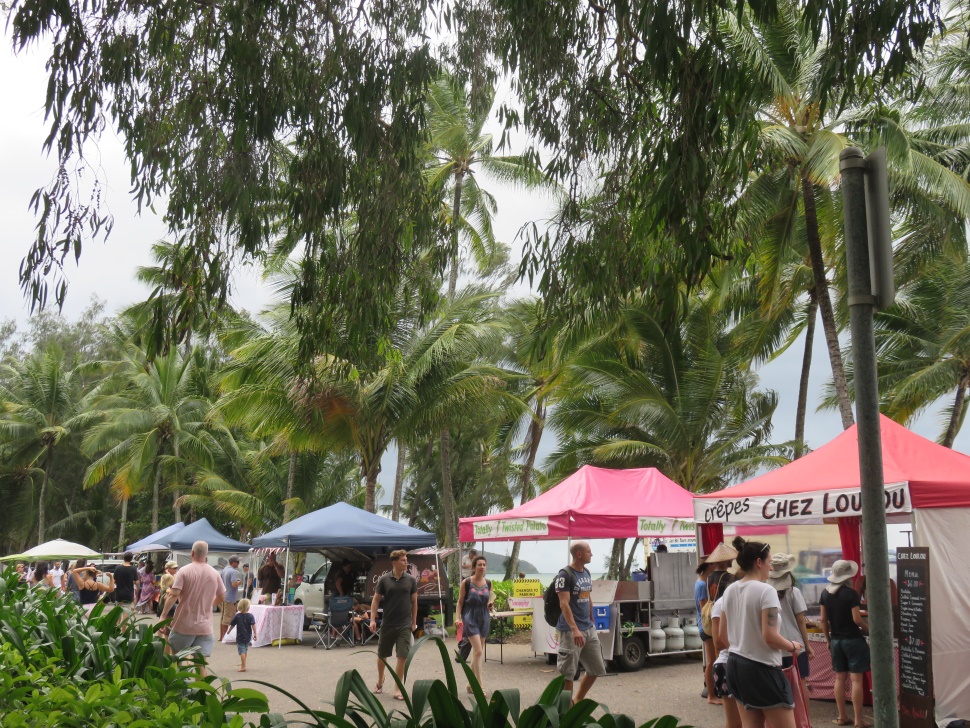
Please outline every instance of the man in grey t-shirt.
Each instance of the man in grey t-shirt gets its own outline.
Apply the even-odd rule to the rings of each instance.
[[[239,597],[238,589],[241,583],[241,575],[237,568],[240,560],[236,554],[229,557],[229,563],[222,572],[221,577],[226,590],[225,599],[222,609],[220,624],[220,642],[225,635],[233,618],[236,614]]]
[[[384,687],[385,661],[396,649],[397,658],[395,672],[403,684],[406,660],[412,643],[412,636],[417,627],[417,582],[407,571],[408,565],[407,553],[404,549],[393,551],[390,555],[392,571],[382,576],[376,586],[372,602],[370,628],[372,632],[377,632],[376,617],[383,598],[383,613],[378,644],[378,678],[374,692],[379,695]],[[403,699],[395,685],[394,699]]]
[[[574,678],[581,662],[587,670],[573,698],[574,703],[583,699],[591,688],[597,677],[606,676],[606,671],[597,632],[594,625],[591,600],[592,582],[590,573],[586,566],[592,559],[592,552],[588,542],[575,542],[570,549],[572,560],[569,566],[559,572],[555,579],[555,589],[558,594],[562,613],[557,624],[558,634],[558,651],[557,668],[565,679],[563,689],[572,693]]]

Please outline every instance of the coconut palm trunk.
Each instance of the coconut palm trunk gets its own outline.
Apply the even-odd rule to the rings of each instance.
[[[966,406],[966,390],[968,385],[970,385],[970,372],[964,371],[961,375],[958,385],[950,418],[945,436],[941,444],[948,448],[952,448],[956,435],[958,434]]]
[[[397,441],[397,460],[395,474],[395,479],[391,518],[395,521],[399,520],[400,516],[402,496],[403,492],[404,474],[406,466],[406,447],[401,441]]]
[[[810,297],[805,330],[805,343],[799,385],[795,427],[795,444],[794,459],[800,458],[804,453],[805,425],[807,406],[809,380],[813,350],[813,346],[818,307],[818,302],[815,290],[813,287],[809,292]]]
[[[365,510],[371,513],[376,513],[376,494],[377,478],[379,470],[379,457],[374,460],[362,462],[361,474],[365,480]]]
[[[839,342],[837,329],[827,281],[819,231],[817,211],[812,183],[806,175],[801,176],[807,238],[815,288],[824,331],[843,428],[848,429],[854,422],[853,415]]]
[[[160,493],[162,476],[162,466],[160,461],[157,462],[152,495],[152,512],[151,516],[152,528],[152,533],[159,530]]]
[[[128,506],[128,497],[124,496],[122,499],[122,505],[119,532],[118,550],[120,551],[125,549],[125,542],[127,518]]]
[[[53,445],[48,445],[47,450],[41,483],[38,506],[38,543],[44,543],[45,539],[45,510],[46,492],[50,477],[53,461]]]
[[[640,542],[640,539],[634,538],[632,543],[623,568],[619,576],[620,580],[628,580],[632,569],[632,564],[637,552],[637,547]]]
[[[290,515],[290,502],[293,497],[298,461],[298,454],[296,450],[291,450],[289,456],[289,462],[285,500],[283,512],[283,522],[288,522]]]
[[[173,495],[173,507],[174,517],[176,522],[181,521],[181,507],[180,503],[181,497],[181,493],[180,488],[175,488]],[[179,441],[176,437],[173,444],[173,450],[176,461],[178,464],[179,454]],[[179,477],[175,479],[177,483],[182,482],[181,477],[181,467],[179,470]]]
[[[459,224],[463,181],[465,170],[461,167],[455,174],[455,185],[453,203],[451,236],[452,256],[451,265],[449,273],[448,298],[449,302],[453,300],[456,291],[459,265]]]
[[[544,429],[545,419],[545,408],[541,402],[537,402],[534,411],[528,434],[529,449],[526,461],[523,468],[521,480],[521,505],[532,499],[531,479],[538,450]],[[518,565],[521,541],[514,541],[511,552],[507,562],[505,580],[510,580],[516,577],[518,570]]]

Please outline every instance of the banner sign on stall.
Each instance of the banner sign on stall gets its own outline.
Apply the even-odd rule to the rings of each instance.
[[[897,551],[897,569],[900,630],[899,635],[899,722],[901,728],[931,728],[935,726],[932,666],[932,646],[930,616],[930,586],[929,549],[925,547],[899,547]]]
[[[710,498],[698,498],[694,500],[695,518],[698,523],[761,523],[807,521],[820,522],[824,519],[861,515],[862,509],[860,489],[846,490],[820,491],[780,495],[765,496]],[[898,483],[885,485],[885,512],[889,514],[910,513],[912,509],[908,483]]]
[[[548,517],[536,517],[534,518],[520,518],[500,520],[480,521],[474,523],[474,540],[507,537],[515,537],[527,535],[549,536]]]
[[[692,537],[696,536],[695,525],[692,521],[673,518],[665,518],[641,516],[638,518],[637,537]]]

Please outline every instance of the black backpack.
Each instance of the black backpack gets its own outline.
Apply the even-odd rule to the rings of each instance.
[[[559,598],[559,594],[556,590],[556,581],[560,575],[565,574],[565,579],[568,586],[567,591],[571,594],[575,584],[575,579],[570,568],[566,568],[561,570],[546,589],[543,596],[544,602],[544,618],[547,624],[552,627],[557,627],[562,611]]]

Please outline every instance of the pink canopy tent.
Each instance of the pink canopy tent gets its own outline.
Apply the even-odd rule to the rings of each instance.
[[[886,512],[889,522],[912,522],[914,545],[930,548],[932,643],[937,722],[943,726],[953,719],[970,715],[970,632],[966,627],[966,616],[970,611],[970,570],[967,566],[966,534],[970,531],[970,456],[933,443],[882,415],[880,419]],[[723,539],[723,525],[754,525],[838,522],[844,557],[860,562],[862,554],[859,531],[861,507],[857,428],[853,425],[821,448],[783,467],[733,487],[694,498],[694,516],[700,528],[703,554]]]
[[[573,538],[608,538],[694,536],[693,510],[691,494],[653,468],[614,470],[587,465],[535,499],[503,513],[460,519],[460,541],[563,540]]]

